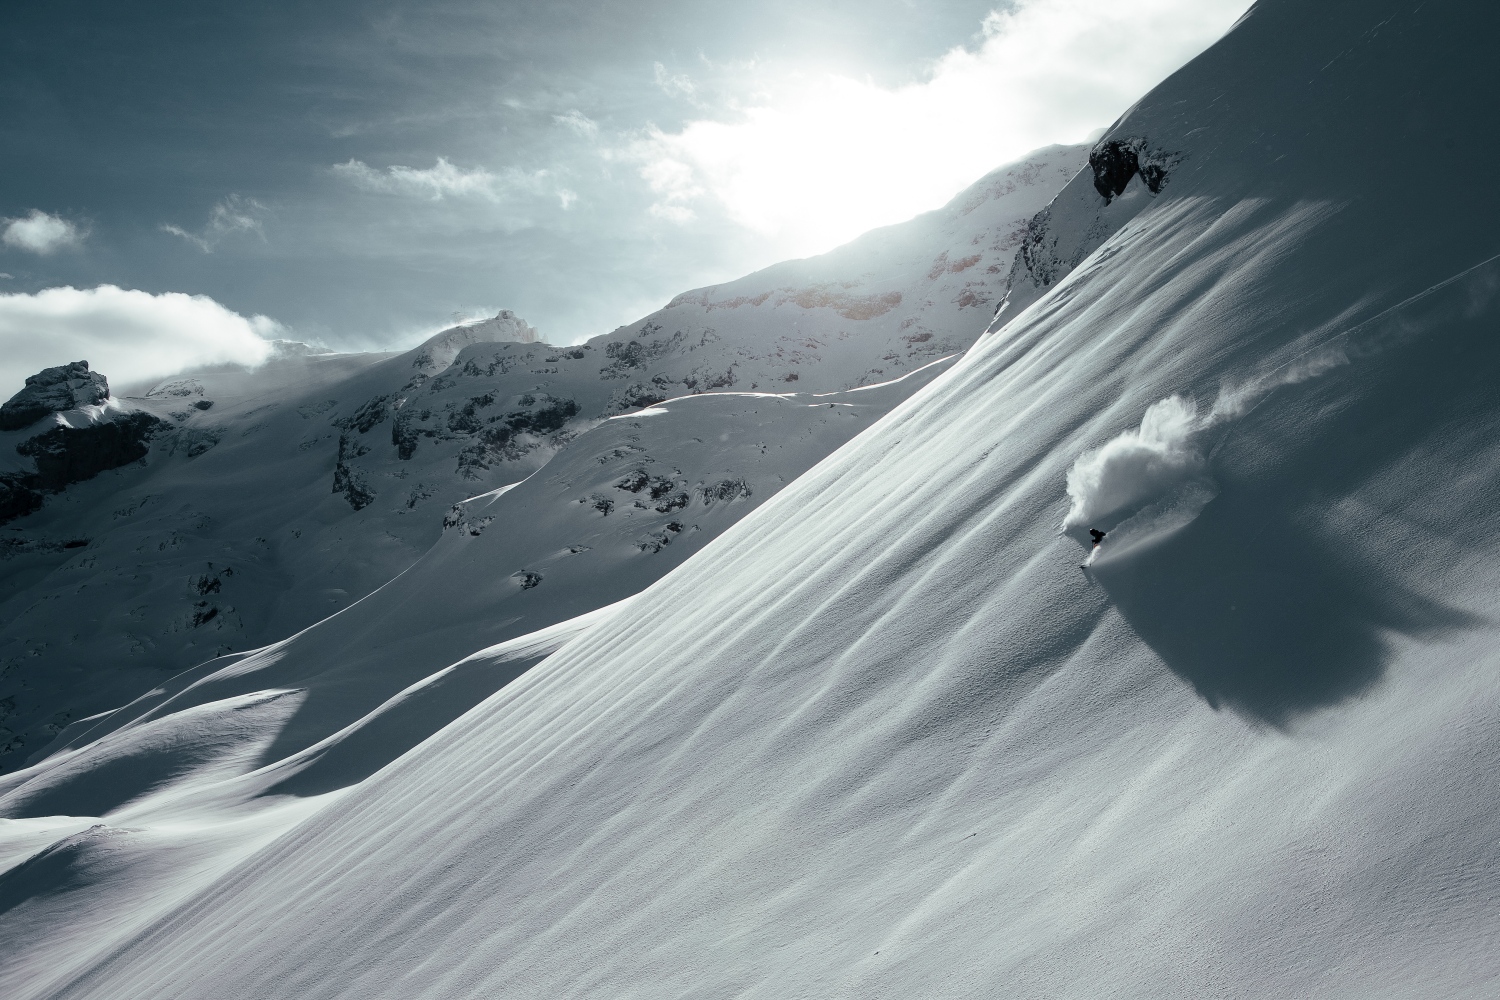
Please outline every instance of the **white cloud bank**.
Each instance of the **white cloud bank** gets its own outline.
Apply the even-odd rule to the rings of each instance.
[[[78,225],[34,208],[26,217],[2,219],[5,228],[0,233],[0,242],[9,247],[45,256],[65,248],[76,246],[81,243],[86,234]]]
[[[1041,145],[1079,141],[1120,115],[1133,101],[1224,33],[1248,6],[1247,0],[1029,0],[988,15],[978,47],[957,47],[938,60],[925,80],[895,89],[836,75],[756,82],[764,96],[715,120],[698,120],[671,134],[654,128],[631,151],[656,196],[655,215],[679,221],[688,221],[707,204],[714,204],[739,224],[774,238],[786,253],[804,254],[824,251],[873,227],[897,222],[940,205],[988,171]],[[692,95],[692,81],[668,75],[657,66],[658,84]]]
[[[55,287],[32,294],[0,294],[0,400],[21,389],[26,377],[44,368],[84,359],[110,379],[111,387],[163,377],[200,365],[227,363],[254,365],[266,360],[271,350],[269,339],[284,333],[278,323],[264,316],[243,317],[207,297],[173,292],[158,294],[103,285],[90,289]]]

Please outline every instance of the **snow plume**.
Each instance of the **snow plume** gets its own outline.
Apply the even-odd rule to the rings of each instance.
[[[1062,526],[1064,531],[1079,531],[1096,526],[1113,531],[1112,525],[1144,509],[1191,493],[1205,503],[1214,493],[1208,473],[1208,439],[1212,431],[1245,415],[1276,388],[1307,381],[1350,362],[1343,336],[1279,370],[1221,390],[1211,409],[1202,414],[1195,401],[1175,394],[1153,404],[1145,411],[1139,428],[1126,431],[1075,460],[1067,475],[1067,490],[1072,502]]]
[[[118,385],[163,377],[195,366],[224,363],[257,364],[266,360],[271,352],[270,338],[285,333],[278,323],[264,316],[243,317],[207,297],[172,292],[155,294],[105,285],[90,289],[57,286],[32,294],[0,294],[0,399],[18,390],[26,377],[44,368],[84,359]]]
[[[1204,475],[1207,460],[1195,441],[1214,421],[1215,412],[1201,418],[1194,401],[1173,395],[1148,407],[1138,429],[1126,431],[1100,447],[1077,458],[1067,476],[1067,489],[1073,503],[1063,524],[1064,529],[1089,527],[1100,519],[1131,509]]]
[[[1201,414],[1195,402],[1174,394],[1148,407],[1138,429],[1128,430],[1076,459],[1067,475],[1067,491],[1072,502],[1061,528],[1076,535],[1092,527],[1113,532],[1117,526],[1137,532],[1148,522],[1160,521],[1165,508],[1176,506],[1177,521],[1189,517],[1215,494],[1208,472],[1209,433],[1245,415],[1276,389],[1313,380],[1332,370],[1392,348],[1461,317],[1472,317],[1487,309],[1500,293],[1500,259],[1497,255],[1407,299],[1309,349],[1286,365],[1221,390],[1210,411]]]

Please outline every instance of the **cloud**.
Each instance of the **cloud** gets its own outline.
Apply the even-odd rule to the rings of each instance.
[[[265,240],[262,222],[257,216],[266,211],[265,206],[253,199],[231,193],[227,198],[215,205],[204,228],[196,233],[188,231],[174,224],[162,224],[159,228],[163,231],[179,237],[193,244],[205,253],[212,253],[219,243],[229,236],[242,233],[253,233]]]
[[[494,202],[525,194],[533,195],[548,193],[547,170],[529,172],[512,167],[497,175],[482,167],[466,170],[453,164],[444,157],[438,157],[433,167],[420,169],[399,165],[390,166],[383,173],[356,159],[332,166],[333,172],[365,190],[402,195],[424,197],[437,201],[450,197],[474,197]]]
[[[802,254],[823,251],[877,226],[897,222],[938,206],[991,169],[1049,142],[1079,142],[1224,32],[1248,5],[1247,0],[1142,0],[1128,5],[1109,0],[1030,0],[988,15],[975,46],[954,48],[935,62],[923,79],[898,88],[832,74],[750,80],[739,90],[757,95],[752,102],[689,123],[675,132],[650,127],[627,152],[656,196],[656,215],[685,222],[706,210],[721,211],[738,224],[775,239],[785,253]],[[695,94],[692,82],[656,66],[657,83],[669,93]]]
[[[89,289],[54,287],[31,294],[0,294],[0,396],[6,397],[20,389],[25,377],[44,368],[85,358],[115,386],[168,376],[191,367],[222,363],[257,364],[269,357],[271,338],[285,335],[282,326],[264,316],[243,317],[208,297],[172,292],[157,294],[105,285]]]
[[[665,93],[671,96],[686,98],[691,101],[696,97],[697,88],[690,78],[685,75],[677,74],[671,74],[661,62],[655,62],[654,67],[654,75],[657,86]]]
[[[580,136],[586,138],[593,138],[598,135],[599,127],[597,123],[576,109],[563,114],[553,114],[553,121],[568,128]]]
[[[26,217],[0,219],[5,225],[0,240],[7,246],[41,255],[50,255],[58,250],[80,244],[87,234],[77,225],[60,217],[51,215],[34,208]]]

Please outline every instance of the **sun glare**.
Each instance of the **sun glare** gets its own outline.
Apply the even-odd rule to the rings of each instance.
[[[677,132],[653,131],[638,152],[645,162],[642,173],[656,194],[655,214],[681,222],[714,210],[770,239],[780,253],[799,256],[824,251],[866,231],[937,207],[990,170],[1040,145],[1080,141],[1121,114],[1133,100],[1224,33],[1247,6],[1246,0],[1207,0],[1187,5],[1171,0],[1150,0],[1123,7],[1108,0],[1039,0],[988,16],[979,43],[947,52],[920,81],[893,89],[837,75],[809,73],[754,84],[762,99],[716,117],[693,121]]]

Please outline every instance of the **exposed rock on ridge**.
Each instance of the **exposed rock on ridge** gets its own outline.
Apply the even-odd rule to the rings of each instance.
[[[68,485],[89,479],[103,471],[120,467],[143,458],[149,449],[149,439],[162,420],[146,412],[133,412],[120,415],[114,419],[78,428],[58,426],[28,439],[17,446],[18,454],[35,459],[37,469],[36,481],[43,490],[60,491]]]
[[[108,382],[103,374],[90,371],[87,360],[45,369],[26,379],[25,387],[0,407],[0,430],[11,431],[22,429],[51,413],[66,411],[103,403],[109,396]]]
[[[1079,266],[1083,261],[1146,206],[1162,190],[1182,154],[1165,151],[1140,134],[1104,138],[1089,151],[1089,171],[1080,173],[1049,205],[1030,219],[1010,269],[1007,296],[997,309],[991,329],[1008,322]],[[1105,200],[1101,206],[1095,195]]]
[[[1124,193],[1129,182],[1138,175],[1153,195],[1159,193],[1167,178],[1166,159],[1161,153],[1149,150],[1144,141],[1137,139],[1108,139],[1096,145],[1088,156],[1096,189],[1108,204],[1116,197]]]
[[[34,461],[35,471],[11,472],[0,477],[0,524],[28,514],[42,507],[45,493],[60,492],[70,484],[87,480],[106,470],[117,468],[146,457],[151,436],[163,421],[147,412],[112,412],[81,426],[59,423],[18,443],[15,452]],[[28,427],[47,415],[103,404],[110,396],[106,376],[89,370],[87,360],[44,370],[26,379],[26,387],[0,408],[0,428],[10,431]]]

